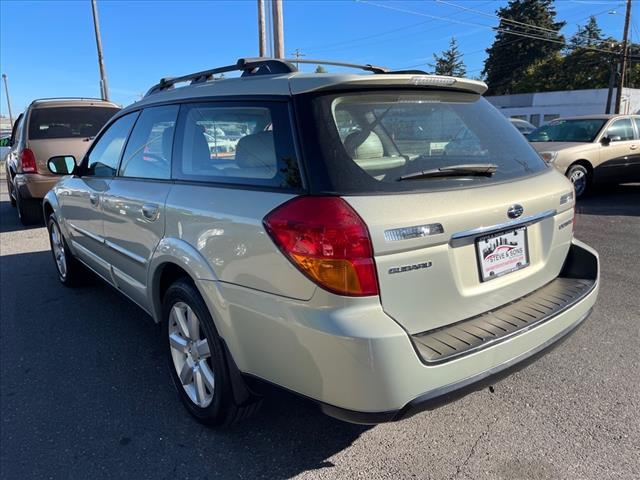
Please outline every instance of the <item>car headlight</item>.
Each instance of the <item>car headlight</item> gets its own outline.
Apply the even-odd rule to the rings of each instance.
[[[558,152],[556,151],[546,151],[544,152],[539,152],[540,157],[546,162],[548,163],[552,163],[556,159]]]

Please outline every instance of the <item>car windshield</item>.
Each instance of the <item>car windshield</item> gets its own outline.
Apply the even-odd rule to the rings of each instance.
[[[606,119],[577,119],[567,120],[559,119],[551,122],[536,129],[527,136],[530,142],[592,142],[598,134],[606,122]]]
[[[77,107],[54,107],[34,109],[30,115],[29,126],[29,139],[33,140],[63,138],[87,138],[95,136],[104,125],[120,109],[112,107],[96,107],[81,106]]]
[[[447,91],[383,90],[319,96],[314,101],[319,148],[324,152],[324,160],[331,163],[327,168],[336,189],[343,191],[385,190],[390,191],[431,188],[453,188],[502,181],[535,173],[546,168],[541,159],[503,115],[478,94]],[[468,165],[495,165],[495,172],[490,175],[478,175]],[[426,175],[414,175],[426,170],[442,169],[450,174]],[[464,166],[464,171],[452,168]]]

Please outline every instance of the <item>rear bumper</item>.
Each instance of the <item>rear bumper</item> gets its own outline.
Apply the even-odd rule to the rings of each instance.
[[[591,309],[565,331],[561,332],[534,349],[520,356],[495,367],[491,368],[459,382],[430,391],[412,400],[401,409],[384,412],[361,412],[344,409],[321,403],[321,408],[324,413],[338,419],[352,423],[365,424],[375,424],[402,420],[424,411],[431,410],[455,401],[469,394],[492,385],[514,373],[528,366],[558,346],[572,334],[591,313]]]
[[[219,282],[200,282],[199,286],[217,321],[217,326],[240,372],[265,380],[319,403],[325,413],[346,421],[371,424],[401,419],[418,411],[435,407],[481,387],[536,359],[561,339],[567,337],[590,313],[598,294],[598,253],[574,239],[561,276],[592,279],[590,290],[542,322],[485,346],[441,362],[429,363],[424,361],[409,334],[383,311],[378,299],[371,297],[344,300],[334,308],[326,308],[327,304],[336,303],[340,299],[320,297],[329,294],[319,290],[310,301],[275,300],[273,295]],[[217,298],[224,298],[224,308],[220,308]]]
[[[46,194],[60,179],[58,176],[46,175],[35,173],[17,173],[14,179],[15,185],[22,198],[31,199],[42,199]]]

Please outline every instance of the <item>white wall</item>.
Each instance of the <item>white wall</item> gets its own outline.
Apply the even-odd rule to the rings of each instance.
[[[581,90],[537,93],[525,95],[510,95],[487,97],[487,100],[493,104],[507,117],[524,115],[526,120],[531,121],[531,115],[540,114],[540,125],[544,123],[544,115],[556,114],[562,117],[569,116],[600,114],[605,113],[608,89],[594,89],[592,90]],[[621,110],[624,113],[637,113],[640,109],[640,89],[624,89]],[[615,90],[612,99],[612,104],[615,104]]]

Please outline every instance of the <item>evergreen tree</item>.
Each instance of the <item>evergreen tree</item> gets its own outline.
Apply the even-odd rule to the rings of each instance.
[[[584,26],[579,26],[575,35],[571,38],[569,43],[571,48],[592,47],[599,43],[603,40],[602,35],[602,31],[598,25],[595,16],[590,16],[588,23]]]
[[[532,27],[535,26],[554,31],[559,31],[566,23],[555,21],[556,14],[552,0],[509,0],[507,5],[497,10],[497,14],[500,20],[495,39],[491,47],[487,50],[488,56],[485,61],[483,74],[488,85],[490,95],[513,93],[517,82],[532,67],[556,56],[562,48],[562,44],[510,34],[506,32],[516,32],[520,34],[545,38],[564,42],[564,36]]]
[[[442,52],[440,56],[433,54],[435,64],[428,64],[434,68],[434,74],[439,75],[463,77],[466,75],[466,68],[462,59],[462,53],[459,51],[457,43],[453,36],[450,41],[448,49]]]
[[[315,73],[327,73],[327,70],[321,65],[317,65],[316,70],[315,68]]]

